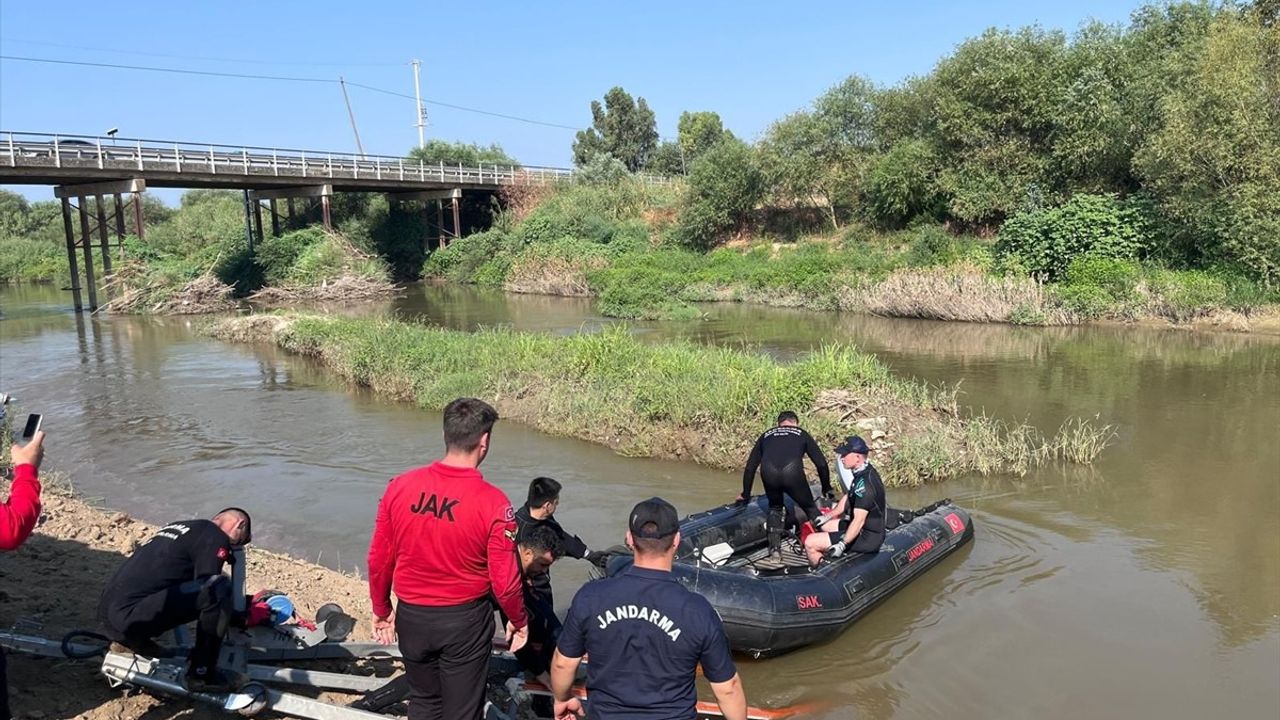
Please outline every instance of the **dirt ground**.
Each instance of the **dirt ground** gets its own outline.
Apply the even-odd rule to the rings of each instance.
[[[101,588],[126,556],[156,529],[121,513],[101,510],[56,489],[45,488],[42,518],[31,538],[17,551],[0,554],[0,628],[59,639],[70,629],[96,630],[95,610]],[[227,718],[221,711],[179,700],[160,700],[144,694],[110,689],[97,671],[97,662],[46,659],[7,651],[12,710],[18,719],[165,720],[172,718]],[[294,600],[300,614],[309,618],[320,605],[334,601],[358,619],[353,639],[369,640],[371,628],[366,584],[353,576],[249,546],[246,589],[250,593],[267,588],[283,591]],[[0,480],[0,496],[7,497],[8,483]]]

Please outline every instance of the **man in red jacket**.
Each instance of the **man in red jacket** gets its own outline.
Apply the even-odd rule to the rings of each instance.
[[[410,720],[482,718],[487,667],[495,624],[491,595],[509,619],[507,633],[513,653],[527,642],[527,620],[514,541],[516,528],[512,506],[503,492],[486,481],[477,469],[486,456],[497,413],[488,403],[470,397],[451,401],[444,411],[445,458],[393,478],[379,504],[368,557],[369,582],[374,618],[374,636],[384,645],[398,640],[411,687],[409,709]],[[393,611],[390,594],[393,588],[399,602]]]
[[[31,534],[40,513],[40,496],[41,486],[38,480],[38,470],[43,457],[44,432],[37,432],[24,447],[13,443],[10,453],[13,467],[13,479],[8,500],[0,505],[0,550],[9,551],[17,549]],[[9,710],[6,663],[3,651],[0,648],[0,718],[8,719],[11,714]]]

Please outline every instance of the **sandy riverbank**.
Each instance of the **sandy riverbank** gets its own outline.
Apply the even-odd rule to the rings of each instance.
[[[56,638],[73,629],[96,629],[95,610],[101,587],[127,555],[156,528],[121,513],[100,509],[55,487],[46,487],[41,520],[32,537],[17,551],[0,555],[0,627],[11,628],[19,619],[40,622],[43,628],[19,627],[16,631]],[[10,652],[8,656],[11,703],[15,719],[72,718],[87,720],[166,720],[173,718],[226,718],[220,711],[181,701],[161,701],[148,695],[112,690],[97,672],[97,662],[44,659]],[[250,546],[248,553],[247,591],[272,588],[285,592],[294,600],[301,614],[308,617],[325,602],[336,602],[358,619],[353,638],[368,639],[370,632],[367,586],[360,578]],[[8,497],[8,482],[0,483],[0,495]]]

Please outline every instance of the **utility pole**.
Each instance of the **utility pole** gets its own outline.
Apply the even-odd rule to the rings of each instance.
[[[420,86],[420,60],[414,59],[412,63],[414,75],[416,107],[417,116],[416,121],[419,138],[419,149],[425,146],[424,130],[425,126],[425,113],[421,99]]]
[[[347,91],[344,78],[340,76],[340,84],[345,103],[348,111],[350,121],[353,131],[358,151],[362,159],[366,156],[365,155],[360,138],[354,115]]]

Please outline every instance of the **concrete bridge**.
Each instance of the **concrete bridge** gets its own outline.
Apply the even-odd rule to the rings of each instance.
[[[573,182],[576,171],[567,168],[482,164],[475,166],[432,164],[398,157],[306,150],[64,134],[30,133],[0,130],[0,184],[54,185],[55,196],[61,199],[75,308],[83,308],[76,254],[82,250],[90,310],[98,308],[92,247],[96,234],[101,246],[103,272],[111,274],[110,237],[113,224],[118,243],[124,236],[125,195],[129,195],[139,238],[145,238],[140,195],[147,187],[240,189],[245,192],[246,234],[250,246],[264,239],[263,202],[267,203],[273,235],[279,235],[281,216],[276,201],[287,200],[291,216],[295,199],[319,203],[325,227],[331,228],[330,199],[334,192],[379,192],[398,202],[427,202],[435,205],[440,247],[461,233],[459,204],[464,192],[493,193],[508,185],[543,185]],[[671,181],[659,176],[641,176],[646,183],[665,184]],[[445,229],[444,204],[451,206],[452,229]],[[95,198],[95,215],[86,212],[87,197]],[[72,210],[79,214],[79,232],[72,221]],[[107,212],[106,196],[113,197],[113,212]]]

